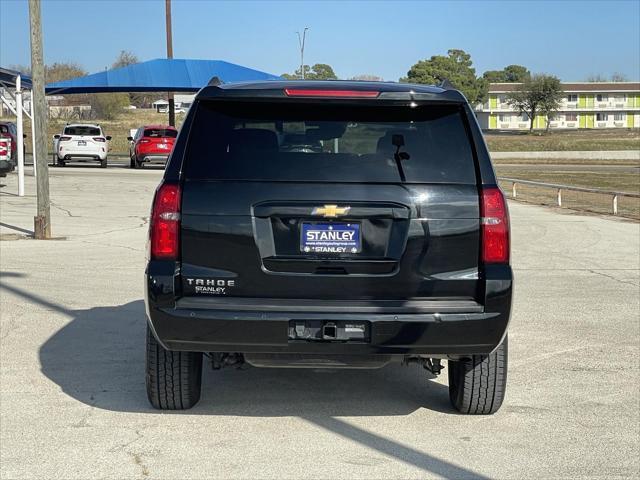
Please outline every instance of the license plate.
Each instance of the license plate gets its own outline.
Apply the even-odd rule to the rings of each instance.
[[[86,141],[84,140],[79,140],[77,143],[78,146],[86,146]]]
[[[350,253],[354,254],[361,252],[361,232],[359,223],[341,223],[329,222],[325,223],[303,222],[301,228],[301,234],[300,251],[307,253]]]

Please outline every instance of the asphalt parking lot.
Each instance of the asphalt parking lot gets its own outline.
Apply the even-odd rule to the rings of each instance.
[[[417,367],[391,366],[377,371],[320,371],[240,369],[205,372],[202,401],[191,411],[174,413],[151,410],[146,400],[143,365],[145,313],[142,298],[145,238],[151,197],[162,171],[158,169],[131,170],[88,166],[51,169],[53,234],[60,239],[46,242],[28,239],[35,213],[34,178],[27,175],[27,198],[16,197],[16,174],[0,180],[0,477],[6,478],[627,478],[640,476],[640,227],[638,223],[511,203],[516,294],[510,334],[510,360],[507,399],[496,416],[470,417],[455,414],[447,401],[446,374],[434,380]]]

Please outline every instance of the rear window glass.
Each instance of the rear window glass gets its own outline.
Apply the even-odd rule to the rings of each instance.
[[[67,126],[64,130],[64,135],[88,136],[97,136],[101,135],[100,129],[95,127],[81,126]]]
[[[385,106],[351,106],[290,104],[211,102],[204,101],[199,104],[190,134],[184,175],[190,179],[355,182],[393,183],[401,181],[398,163],[400,163],[407,183],[452,183],[475,184],[475,169],[472,151],[466,131],[460,106],[423,105],[414,108]]]
[[[177,138],[177,131],[172,129],[145,129],[143,137],[170,138]]]

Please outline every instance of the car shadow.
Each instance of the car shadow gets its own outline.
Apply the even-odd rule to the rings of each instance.
[[[207,358],[204,358],[202,400],[192,409],[183,413],[261,417],[288,416],[305,416],[312,412],[316,416],[407,415],[422,407],[446,413],[455,413],[449,404],[447,389],[444,385],[428,380],[435,377],[420,367],[394,364],[378,370],[262,369],[245,366],[212,371]],[[146,319],[143,300],[138,300],[123,305],[94,307],[86,310],[64,311],[73,318],[68,324],[53,335],[40,347],[39,354],[42,372],[66,393],[79,401],[102,409],[129,412],[155,412],[148,404],[144,386],[144,344]],[[56,305],[47,302],[48,309]],[[11,290],[16,287],[2,286]]]
[[[119,412],[131,412],[161,415],[216,415],[250,417],[298,417],[319,428],[416,467],[429,474],[451,479],[464,478],[488,478],[478,473],[393,440],[388,437],[358,426],[344,417],[372,416],[408,416],[422,408],[449,414],[455,413],[448,403],[447,386],[429,380],[431,376],[420,367],[393,365],[377,370],[317,370],[232,368],[216,371],[204,370],[202,400],[192,410],[171,412],[154,410],[148,404],[144,387],[144,344],[146,320],[143,300],[137,300],[122,305],[93,307],[88,309],[72,310],[32,292],[0,280],[0,288],[19,296],[33,305],[70,317],[71,321],[45,341],[38,351],[42,373],[71,397],[92,407]],[[26,275],[16,272],[2,272],[0,279],[22,278]]]

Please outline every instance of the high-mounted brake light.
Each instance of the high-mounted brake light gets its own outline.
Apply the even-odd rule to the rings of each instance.
[[[181,191],[179,186],[174,184],[161,184],[156,193],[154,200],[153,209],[151,214],[150,235],[150,247],[152,259],[164,259],[169,260],[178,258],[179,244],[180,212]]]
[[[379,91],[347,90],[312,89],[298,89],[286,88],[284,91],[287,96],[294,97],[316,97],[339,98],[375,98],[379,96]]]
[[[510,255],[510,244],[509,219],[507,205],[502,191],[496,187],[482,189],[481,195],[480,214],[481,214],[482,248],[481,258],[483,263],[508,263]]]

